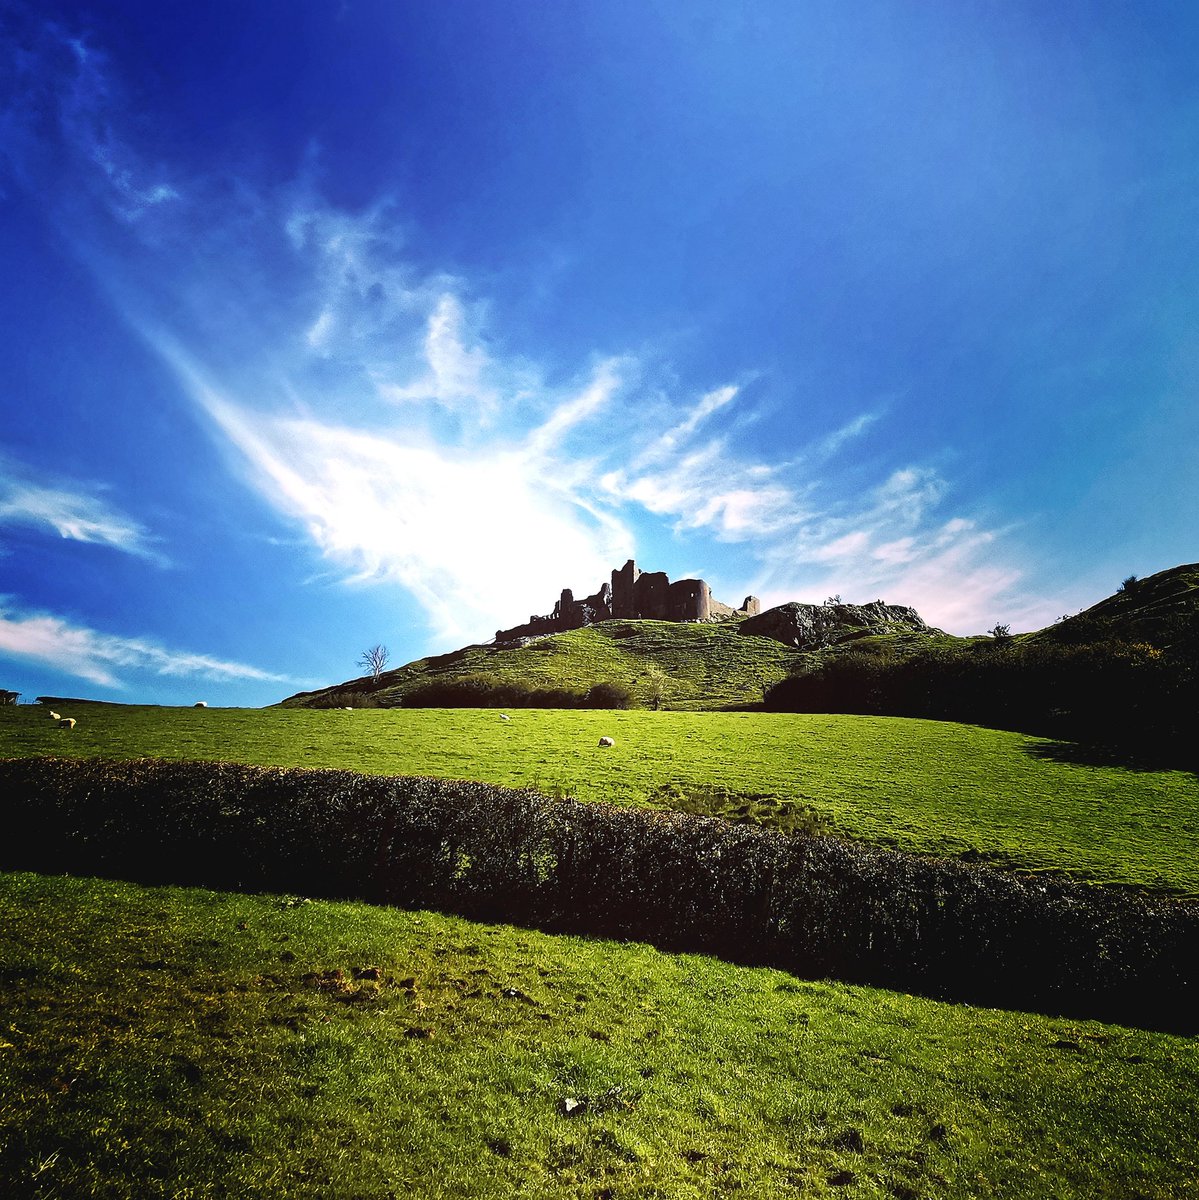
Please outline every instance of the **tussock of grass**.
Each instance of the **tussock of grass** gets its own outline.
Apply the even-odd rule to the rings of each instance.
[[[523,711],[502,722],[496,712],[469,710],[200,710],[97,705],[81,709],[78,728],[64,733],[36,705],[0,708],[0,757],[37,754],[227,760],[260,765],[330,766],[382,774],[417,774],[533,787],[588,799],[643,806],[675,794],[686,808],[722,796],[770,826],[809,812],[848,836],[923,854],[966,856],[1021,870],[1061,872],[1094,881],[1189,895],[1199,894],[1199,781],[1189,772],[1140,770],[1130,764],[1091,762],[1074,747],[1023,735],[944,722],[858,716],[744,713]],[[604,734],[616,739],[611,750],[596,745]]]
[[[1077,1198],[1185,1196],[1199,1173],[1195,1096],[1199,1059],[1193,1041],[1093,1024],[950,1006],[869,989],[798,981],[775,970],[735,968],[716,960],[363,906],[26,875],[0,876],[0,1145],[0,1186],[8,1195],[138,1197],[598,1197],[792,1196]]]

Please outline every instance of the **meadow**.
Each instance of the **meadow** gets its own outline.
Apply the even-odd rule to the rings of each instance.
[[[1086,880],[1171,894],[1199,896],[1199,779],[1190,772],[1139,769],[1135,763],[1096,761],[1071,744],[949,722],[844,715],[522,710],[505,719],[488,710],[180,709],[82,704],[62,708],[80,721],[71,733],[56,728],[40,705],[0,708],[0,758],[37,754],[223,760],[259,765],[335,767],[379,774],[412,774],[485,781],[618,804],[677,808],[780,827],[818,823],[847,836],[922,854],[979,859],[1022,871],[1060,872]],[[600,736],[613,736],[613,748],[599,749]]]
[[[19,1197],[385,1197],[696,1198],[716,1196],[811,1197],[1171,1200],[1196,1194],[1199,1056],[1194,1040],[1078,1021],[952,1005],[856,986],[798,980],[777,970],[739,968],[708,958],[371,906],[17,874],[0,875],[0,1189]]]

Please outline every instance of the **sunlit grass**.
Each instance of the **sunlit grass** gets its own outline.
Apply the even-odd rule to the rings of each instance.
[[[540,788],[613,803],[676,805],[784,825],[811,810],[846,835],[922,853],[978,856],[1023,870],[1055,870],[1108,883],[1199,894],[1199,782],[1193,774],[1083,762],[1072,748],[1034,737],[944,722],[840,715],[522,710],[505,719],[487,710],[198,710],[79,705],[77,729],[63,732],[37,705],[0,709],[0,755],[59,754],[96,756],[217,759],[264,765],[330,766],[383,774],[420,774]],[[599,737],[613,736],[615,747],[600,749]]]
[[[730,705],[760,703],[767,689],[787,676],[802,654],[769,638],[740,635],[736,622],[710,624],[639,620],[605,622],[514,647],[487,645],[469,646],[448,655],[419,660],[387,674],[379,694],[385,703],[396,704],[411,687],[428,680],[481,674],[498,683],[517,683],[533,688],[579,689],[580,681],[606,681],[628,688],[637,703],[648,706],[658,702],[682,708],[720,708]]]
[[[0,1191],[12,1196],[547,1197],[865,1196],[870,1197],[1183,1197],[1197,1176],[1199,1054],[1193,1041],[1109,1026],[954,1006],[858,987],[800,981],[774,970],[737,968],[711,959],[363,906],[21,875],[0,876]]]

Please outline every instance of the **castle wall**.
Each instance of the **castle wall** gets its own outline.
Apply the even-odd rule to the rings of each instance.
[[[642,573],[635,584],[635,614],[638,618],[664,620],[669,619],[669,595],[670,583],[667,575],[662,572]]]
[[[635,587],[641,573],[631,558],[620,570],[613,570],[611,578],[611,609],[612,617],[618,619],[628,619],[638,616]]]
[[[496,641],[508,641],[576,629],[610,619],[650,619],[680,621],[710,621],[757,614],[761,609],[757,597],[747,596],[741,609],[736,610],[713,599],[709,585],[704,580],[688,579],[672,583],[664,572],[641,572],[630,558],[621,569],[611,572],[611,584],[604,583],[598,592],[580,601],[574,599],[572,589],[564,589],[549,616],[531,616],[526,624],[496,632]]]
[[[712,618],[714,604],[708,584],[702,580],[687,579],[678,581],[670,586],[668,619],[683,621],[706,621]],[[726,615],[732,616],[732,610],[726,608]]]

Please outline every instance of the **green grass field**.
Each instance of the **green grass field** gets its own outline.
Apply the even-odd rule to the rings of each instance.
[[[324,1197],[704,1198],[713,1196],[808,1197],[1172,1200],[1197,1194],[1199,1051],[1194,1040],[1024,1014],[952,1006],[860,987],[799,981],[776,970],[738,968],[710,959],[366,906],[13,874],[0,877],[0,1193],[16,1197]]]
[[[38,705],[0,708],[0,756],[43,754],[219,759],[264,765],[330,766],[374,773],[419,774],[523,785],[614,803],[684,807],[785,826],[810,807],[846,835],[926,854],[979,856],[1021,870],[1063,871],[1093,881],[1199,895],[1199,782],[1194,775],[1080,761],[1075,749],[1029,736],[943,722],[835,715],[519,710],[507,721],[487,710],[206,710],[80,705],[70,711],[80,722],[72,733],[59,730]],[[602,734],[616,739],[612,750],[597,747]]]

